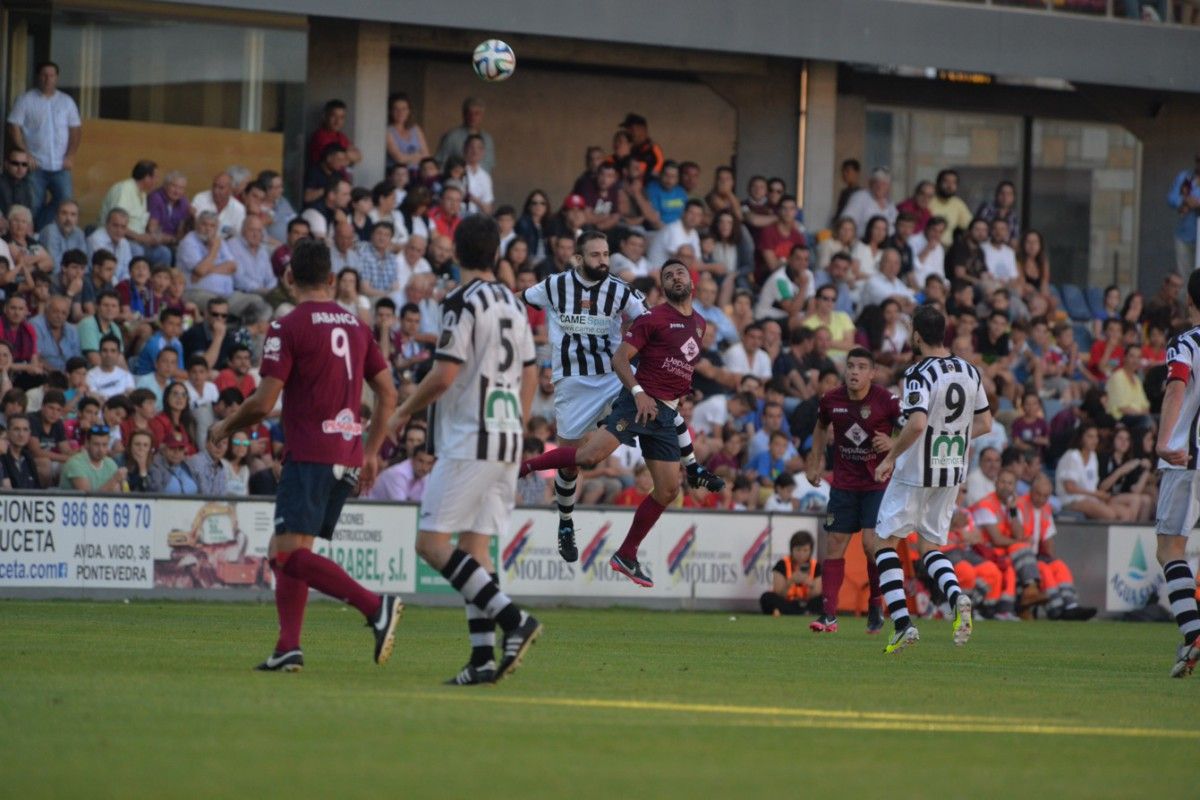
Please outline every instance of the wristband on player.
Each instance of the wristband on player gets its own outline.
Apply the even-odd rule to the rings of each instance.
[[[635,384],[631,389],[631,394],[635,397],[640,394],[644,393],[645,389],[639,385],[641,384]]]

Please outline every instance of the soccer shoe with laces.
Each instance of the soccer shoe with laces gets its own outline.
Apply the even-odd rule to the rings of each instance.
[[[395,639],[395,628],[403,614],[404,607],[399,595],[381,595],[381,606],[374,619],[368,621],[367,625],[372,628],[375,640],[374,655],[374,662],[382,666],[388,661],[393,651]]]
[[[542,632],[542,625],[531,615],[524,613],[522,622],[514,629],[505,634],[503,644],[503,657],[492,682],[498,682],[508,676],[520,666],[529,647],[538,639]]]
[[[296,672],[302,671],[304,664],[303,654],[300,648],[282,653],[275,652],[264,661],[254,668],[257,671]]]
[[[558,553],[563,560],[569,563],[573,563],[578,560],[579,555],[575,539],[575,532],[572,520],[561,520],[558,532]]]
[[[835,616],[823,615],[809,624],[809,630],[818,633],[835,633],[838,629],[838,624]]]
[[[699,464],[695,462],[687,466],[687,480],[691,488],[704,488],[711,492],[720,492],[725,486],[724,479],[709,471]]]
[[[1180,645],[1177,651],[1177,658],[1170,674],[1172,678],[1182,678],[1191,675],[1197,663],[1200,659],[1200,638],[1190,644],[1185,643]]]
[[[615,571],[627,577],[636,584],[645,588],[653,588],[653,582],[651,578],[643,572],[641,566],[637,560],[626,559],[615,552],[610,561],[610,567]]]
[[[893,654],[898,652],[911,645],[916,645],[919,641],[919,632],[917,628],[910,624],[908,627],[895,633],[889,642],[885,647],[884,654]]]
[[[455,676],[446,680],[443,684],[454,686],[465,686],[490,684],[495,682],[497,669],[494,660],[490,660],[481,665],[468,664]]]
[[[869,605],[866,633],[870,635],[878,634],[882,632],[884,625],[884,618],[882,610],[878,604],[873,602]]]
[[[973,629],[973,609],[970,597],[965,593],[960,593],[956,602],[955,615],[953,626],[953,641],[956,646],[965,645],[970,639]]]

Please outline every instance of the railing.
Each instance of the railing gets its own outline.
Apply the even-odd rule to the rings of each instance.
[[[1190,25],[1200,25],[1200,11],[1188,0],[936,0],[942,2],[961,4],[965,3],[1039,12],[1074,14],[1095,17],[1105,17],[1119,20]]]

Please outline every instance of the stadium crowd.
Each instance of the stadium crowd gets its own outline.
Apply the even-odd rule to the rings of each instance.
[[[280,173],[231,167],[192,196],[182,174],[144,159],[131,166],[130,177],[108,189],[98,220],[83,220],[70,194],[70,167],[80,122],[69,97],[54,89],[58,68],[49,63],[9,115],[9,145],[0,179],[0,285],[5,299],[0,327],[0,459],[4,487],[202,494],[272,494],[279,477],[283,432],[276,421],[213,446],[205,432],[253,391],[267,326],[292,307],[282,276],[296,241],[311,237],[328,241],[337,273],[337,302],[372,326],[403,398],[427,371],[440,323],[439,300],[460,280],[451,237],[461,218],[478,213],[494,215],[503,233],[497,275],[517,290],[571,267],[575,239],[583,230],[603,230],[611,240],[611,272],[643,291],[650,306],[661,301],[655,267],[670,256],[691,265],[699,309],[709,324],[692,396],[680,404],[699,460],[728,481],[722,494],[688,489],[678,501],[688,508],[823,511],[830,487],[804,477],[820,395],[838,384],[846,353],[857,345],[875,353],[875,382],[894,390],[911,357],[909,315],[917,303],[935,303],[950,317],[946,345],[981,369],[998,424],[975,446],[957,527],[964,550],[989,540],[1023,502],[1046,510],[1045,517],[1148,521],[1157,495],[1153,453],[1167,342],[1186,323],[1181,294],[1200,209],[1200,161],[1177,180],[1169,199],[1180,216],[1180,266],[1151,298],[1112,285],[1103,291],[1058,285],[1040,232],[1022,229],[1014,185],[1003,181],[990,201],[969,209],[953,169],[920,180],[906,197],[882,166],[864,175],[857,161],[844,162],[835,218],[810,230],[785,179],[756,175],[738,180],[731,168],[672,158],[652,139],[648,119],[630,112],[612,135],[609,148],[586,147],[582,172],[564,197],[533,188],[522,198],[496,198],[491,174],[500,169],[483,102],[464,100],[461,125],[427,140],[405,95],[390,98],[386,175],[366,176],[356,169],[362,155],[344,131],[348,107],[332,99],[310,140],[300,209],[289,204]],[[385,450],[390,462],[370,497],[418,501],[434,459],[424,451],[425,425],[415,420]],[[637,506],[651,486],[636,449],[624,448],[580,478],[580,502]],[[530,454],[556,445],[545,311],[527,309],[544,360],[525,447]],[[518,503],[551,504],[554,478],[536,474],[520,480]],[[64,112],[40,115],[28,110],[40,103]]]

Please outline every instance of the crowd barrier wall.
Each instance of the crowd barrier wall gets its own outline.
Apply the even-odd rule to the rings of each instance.
[[[269,499],[0,492],[0,598],[124,598],[262,600],[270,595],[273,580],[265,559],[273,527],[273,501]],[[818,515],[680,510],[667,512],[643,544],[638,556],[656,582],[648,591],[613,573],[606,565],[632,521],[632,508],[579,508],[575,514],[580,561],[565,564],[556,553],[557,512],[550,508],[517,508],[508,534],[495,539],[492,552],[503,585],[514,597],[538,604],[746,610],[756,608],[759,595],[770,587],[772,564],[787,553],[788,538],[801,529],[817,538],[822,518]],[[440,575],[416,558],[417,505],[354,501],[346,504],[332,541],[318,540],[316,551],[332,558],[371,590],[401,593],[407,602],[433,604],[462,602]],[[1161,570],[1157,566],[1152,528],[1062,522],[1057,539],[1058,552],[1074,570],[1081,600],[1113,614],[1141,606],[1154,590],[1163,599]],[[1200,551],[1200,537],[1193,533],[1187,552],[1194,565]],[[843,608],[855,608],[854,588],[842,591]]]

